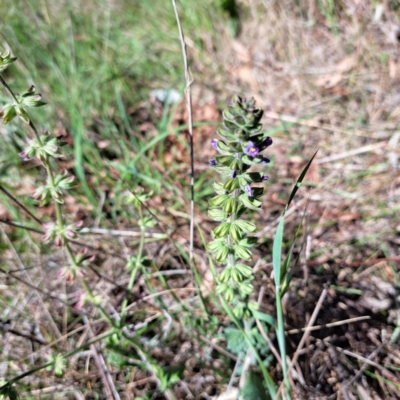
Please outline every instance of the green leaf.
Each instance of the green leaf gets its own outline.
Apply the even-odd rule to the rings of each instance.
[[[252,268],[246,265],[242,264],[236,264],[235,267],[244,277],[249,278],[253,275],[253,271]]]
[[[235,123],[235,116],[229,111],[227,110],[229,109],[225,109],[223,112],[223,118],[228,121],[234,123]]]
[[[238,177],[239,181],[240,188],[241,187],[245,187],[248,183],[249,182],[245,177],[245,175],[242,175]]]
[[[229,167],[232,162],[235,158],[232,156],[228,156],[222,155],[224,156],[216,156],[215,158],[218,163],[224,166]]]
[[[237,138],[235,134],[221,127],[219,127],[216,132],[219,135],[228,142],[237,142]]]
[[[251,281],[249,278],[248,280],[241,282],[239,286],[239,290],[242,297],[245,298],[253,293],[254,289],[253,284],[252,286]]]
[[[235,153],[236,151],[234,148],[228,145],[222,141],[218,141],[217,143],[217,147],[220,154],[227,155],[231,155]]]
[[[235,220],[233,223],[240,228],[241,231],[247,233],[253,232],[256,230],[256,226],[254,224],[244,220]]]
[[[8,399],[13,400],[18,400],[19,398],[18,392],[16,390],[14,386],[13,386],[9,383],[2,380],[0,380],[0,400],[4,400]]]
[[[230,178],[224,185],[224,189],[230,192],[231,192],[235,189],[239,188],[240,187],[239,185],[238,178]]]
[[[262,203],[262,202],[252,197],[250,197],[246,194],[242,194],[239,198],[242,203],[245,207],[249,209],[256,210],[260,208]]]
[[[253,198],[258,198],[264,194],[264,188],[254,187],[252,189],[253,194]]]
[[[25,123],[29,124],[30,120],[28,115],[24,108],[19,106],[15,106],[15,110],[17,114]]]
[[[229,252],[229,248],[225,246],[222,246],[215,252],[214,257],[217,262],[221,263],[225,262],[228,257]]]
[[[221,283],[227,282],[231,277],[231,273],[232,269],[230,268],[226,268],[219,274],[218,279],[218,281]]]
[[[315,157],[318,151],[318,148],[317,150],[309,161],[297,180],[296,184],[291,193],[287,204],[285,210],[289,207],[290,204],[298,190],[309,168],[310,168],[311,164]]]
[[[258,240],[257,237],[245,237],[238,243],[242,246],[247,247],[252,247],[258,244]]]
[[[217,226],[213,231],[215,237],[219,238],[227,236],[229,232],[231,223],[225,222]]]
[[[232,198],[232,197],[227,201],[226,201],[223,207],[223,209],[226,213],[231,214],[235,212],[237,207],[237,202],[236,198]]]
[[[242,281],[243,281],[244,277],[236,267],[235,267],[231,269],[231,277],[234,282],[239,283]]]
[[[226,192],[224,188],[223,187],[223,183],[220,183],[214,182],[212,185],[215,192],[220,195],[227,194],[224,192]]]
[[[212,206],[217,207],[223,206],[230,198],[230,196],[226,194],[221,194],[209,200],[209,204]]]
[[[257,320],[263,321],[272,326],[275,326],[275,322],[273,317],[271,315],[255,310],[253,310],[252,313],[255,319],[259,319]]]
[[[3,125],[5,125],[12,121],[16,116],[17,114],[15,107],[16,106],[10,105],[6,105],[2,110],[0,113],[0,118],[3,118]]]
[[[168,389],[171,385],[178,382],[182,379],[185,366],[184,364],[176,366],[160,367],[159,367],[157,371],[157,375],[161,382],[159,389],[159,390],[164,391]]]
[[[295,271],[295,269],[293,266],[289,271],[284,280],[283,281],[281,289],[281,296],[284,296],[289,287],[290,283]]]
[[[215,252],[220,249],[220,248],[225,246],[224,241],[224,239],[217,239],[207,244],[207,249],[212,252]]]
[[[226,339],[227,343],[227,349],[231,352],[236,355],[239,355],[240,353],[244,353],[246,352],[248,348],[248,344],[245,337],[241,331],[237,329],[233,328],[225,328],[224,331],[224,335]]]
[[[230,170],[234,171],[238,171],[242,170],[243,165],[241,161],[240,160],[235,158],[231,163],[229,166]]]
[[[296,242],[297,241],[293,241],[293,242],[287,255],[283,264],[281,268],[280,279],[280,281],[281,283],[289,267],[291,259],[293,252],[294,246]]]
[[[239,218],[247,211],[246,207],[243,206],[243,204],[240,204],[240,202],[236,210],[236,217]]]
[[[260,376],[256,373],[250,370],[249,369],[247,377],[246,382],[241,393],[242,400],[270,400],[266,393],[266,389],[264,388],[262,380]]]
[[[209,209],[208,212],[208,216],[214,220],[217,221],[224,221],[226,218],[226,214],[223,210],[217,209]]]
[[[241,259],[247,260],[251,259],[252,255],[252,254],[248,249],[248,248],[238,245],[237,244],[234,248],[236,258]]]
[[[243,179],[246,183],[243,184],[243,187],[244,186],[249,183],[256,183],[261,182],[261,179],[263,175],[263,173],[259,172],[251,172],[242,175]]]
[[[283,239],[284,225],[285,216],[284,213],[281,217],[274,239],[273,246],[273,252],[272,256],[275,285],[276,287],[280,287],[281,271],[281,265],[282,243]]]
[[[212,168],[218,172],[218,173],[223,174],[229,174],[229,176],[231,172],[231,168],[227,166],[219,165],[217,165]]]
[[[242,162],[250,166],[256,165],[260,165],[260,162],[263,160],[262,156],[250,157],[252,156],[244,155],[242,158]]]
[[[229,232],[229,236],[236,242],[238,242],[240,241],[242,236],[242,232],[238,226],[233,223],[230,226]]]

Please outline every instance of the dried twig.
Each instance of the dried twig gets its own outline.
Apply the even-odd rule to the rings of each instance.
[[[18,200],[9,192],[0,184],[0,191],[4,193],[8,198],[14,202],[23,210],[34,220],[40,225],[42,225],[42,222],[34,215]]]
[[[115,387],[113,380],[109,371],[102,355],[98,350],[98,346],[95,344],[91,344],[90,347],[93,356],[99,371],[104,388],[107,393],[108,398],[111,400],[120,400],[120,397]],[[85,315],[83,318],[84,323],[88,328],[89,339],[93,339],[94,335],[91,328],[88,318]]]
[[[190,76],[188,65],[185,39],[182,30],[175,0],[172,0],[172,4],[174,9],[175,14],[179,33],[182,50],[185,74],[186,86],[185,90],[186,96],[186,102],[188,113],[188,126],[190,138],[190,170],[191,178],[190,183],[191,187],[190,222],[190,248],[189,252],[190,260],[192,260],[193,256],[194,225],[194,156],[193,133],[192,107],[191,92],[191,85],[193,81]]]

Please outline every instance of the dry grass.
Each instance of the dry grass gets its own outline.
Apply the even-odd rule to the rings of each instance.
[[[400,76],[400,51],[396,2],[385,1],[379,19],[374,2],[344,0],[336,2],[311,0],[307,2],[243,0],[240,5],[242,18],[239,37],[228,40],[224,26],[217,27],[221,32],[220,42],[213,45],[205,34],[204,44],[213,54],[212,74],[208,75],[203,66],[211,61],[197,60],[195,46],[190,46],[190,32],[186,32],[195,80],[208,83],[194,87],[194,120],[217,120],[218,98],[235,93],[254,97],[265,111],[266,127],[287,126],[274,136],[273,157],[269,189],[257,222],[261,228],[257,286],[265,291],[260,307],[267,313],[275,315],[270,260],[271,238],[293,183],[312,154],[319,148],[318,155],[287,219],[286,236],[290,241],[303,216],[303,249],[291,289],[284,299],[290,359],[299,350],[299,357],[291,372],[298,399],[400,399],[400,350],[397,342],[391,342],[398,318],[399,211],[400,181],[398,162],[400,135],[398,131]],[[219,324],[202,326],[203,312],[181,253],[168,240],[148,243],[146,250],[167,281],[167,286],[155,271],[146,279],[142,275],[130,298],[129,325],[136,328],[158,322],[143,333],[143,341],[153,346],[152,355],[160,365],[185,365],[184,379],[173,387],[178,398],[213,399],[225,390],[236,357],[223,352],[224,342],[217,338]],[[3,298],[14,299],[10,304],[1,304],[11,321],[10,329],[5,328],[1,343],[3,358],[13,360],[0,365],[0,375],[21,374],[27,367],[39,364],[54,350],[67,352],[104,331],[104,325],[94,317],[90,309],[85,311],[87,320],[73,308],[80,288],[66,285],[56,279],[57,267],[64,262],[61,253],[43,257],[29,235],[24,240],[25,253],[20,256],[12,247],[2,255],[2,263],[15,272],[9,273],[1,288]],[[98,346],[70,358],[67,375],[61,380],[53,378],[45,370],[24,380],[27,389],[23,398],[65,398],[94,398],[93,392],[103,394],[99,360],[104,350]],[[87,234],[84,241],[99,249],[95,271],[88,272],[94,290],[103,295],[110,313],[121,304],[127,280],[123,257],[136,247],[131,240],[117,236],[97,237]],[[130,366],[129,375],[123,373],[125,365],[107,365],[122,398],[133,399],[156,390],[155,379],[141,369]],[[150,204],[157,212],[168,235],[188,251],[188,206],[178,213],[171,206],[170,192]],[[220,317],[212,302],[212,290],[207,257],[198,236],[195,242],[197,267],[204,280],[202,290],[210,309]],[[197,173],[204,170],[203,164],[211,152],[206,147],[214,129],[208,127],[194,130]],[[298,345],[324,288],[328,291],[316,318],[316,329],[309,332],[302,350]],[[197,206],[196,220],[208,236],[213,225]],[[182,162],[188,158],[180,144],[166,156],[167,164],[172,154]],[[270,370],[276,382],[281,380],[280,367],[271,365]],[[175,123],[186,120],[184,106],[176,112]],[[4,228],[2,240],[12,242],[13,229]],[[177,191],[184,204],[184,192],[177,183]],[[126,221],[121,221],[120,228],[126,228]],[[166,339],[161,347],[156,340]],[[119,253],[111,257],[107,252]]]

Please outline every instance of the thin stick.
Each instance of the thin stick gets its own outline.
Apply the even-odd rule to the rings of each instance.
[[[9,198],[14,202],[22,209],[33,219],[40,225],[42,225],[42,222],[34,215],[20,202],[9,192],[0,184],[0,191],[2,192]]]
[[[98,345],[94,342],[90,347],[94,359],[98,368],[100,376],[104,386],[107,396],[111,400],[120,400],[120,397],[115,387],[113,380],[102,355],[98,349]],[[93,339],[94,335],[92,331],[91,326],[87,317],[83,315],[84,324],[88,327],[89,339]]]
[[[314,326],[305,328],[298,329],[294,329],[284,332],[287,334],[295,334],[300,333],[306,331],[313,331],[331,327],[336,326],[345,325],[343,324],[348,324],[364,320],[367,320],[371,318],[370,316],[359,316],[361,317],[357,317],[343,320],[323,325]]]
[[[382,141],[374,144],[370,144],[359,148],[354,149],[338,154],[336,154],[329,156],[317,159],[316,162],[318,165],[329,162],[335,161],[346,158],[351,157],[355,155],[361,154],[366,152],[370,152],[380,148],[387,148],[388,146],[388,142],[386,141]]]
[[[356,375],[344,385],[342,386],[336,394],[329,397],[328,399],[334,399],[342,392],[351,385],[362,375],[364,370],[366,369],[369,364],[379,369],[382,373],[383,368],[378,364],[371,361],[381,350],[383,346],[383,344],[377,348],[369,355],[367,359],[330,344],[325,341],[322,341],[326,344],[333,347],[338,351],[350,356],[356,358],[363,363]]]
[[[316,120],[310,119],[312,120],[302,119],[300,117],[296,117],[289,115],[280,114],[275,112],[266,111],[263,115],[268,118],[274,119],[286,122],[293,123],[300,125],[306,126],[312,128],[321,129],[344,134],[348,134],[349,131],[337,127],[333,125],[321,123]],[[350,134],[364,137],[366,136],[370,136],[370,134],[361,130],[352,130]]]
[[[194,228],[194,158],[193,131],[192,108],[191,89],[191,85],[193,81],[190,79],[190,75],[188,66],[187,57],[186,45],[183,33],[181,26],[176,4],[175,0],[172,0],[172,3],[174,10],[178,28],[182,50],[185,74],[186,86],[185,90],[186,96],[186,102],[188,113],[188,126],[190,138],[190,162],[191,172],[190,170],[191,177],[190,181],[191,189],[190,217],[190,244],[189,253],[190,259],[192,262],[193,254]]]
[[[99,235],[122,236],[135,237],[139,237],[143,234],[139,231],[125,230],[119,230],[99,228],[84,228],[80,230],[80,233],[86,233]],[[169,236],[165,233],[157,233],[145,232],[145,238],[165,239]]]

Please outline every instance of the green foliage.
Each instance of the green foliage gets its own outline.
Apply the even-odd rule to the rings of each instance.
[[[5,41],[19,56],[19,63],[6,71],[12,70],[15,85],[22,87],[26,84],[26,70],[30,71],[32,80],[52,106],[43,113],[34,116],[36,121],[47,129],[57,124],[71,135],[74,143],[73,154],[75,171],[81,185],[75,189],[81,196],[81,202],[90,203],[96,210],[104,183],[118,187],[145,182],[152,189],[159,191],[161,187],[172,187],[173,173],[171,179],[164,179],[145,154],[154,150],[163,155],[164,140],[171,134],[170,119],[172,115],[166,106],[164,129],[158,129],[156,137],[150,137],[149,131],[139,136],[141,122],[136,113],[140,102],[148,102],[150,92],[157,88],[173,88],[179,91],[182,87],[182,75],[181,51],[173,9],[162,0],[115,1],[95,0],[81,3],[15,0],[12,4],[0,3],[0,30]],[[214,56],[209,50],[207,37],[219,44],[220,23],[229,20],[223,10],[212,0],[197,2],[182,0],[179,5],[183,29],[189,32],[200,64],[212,73],[216,65]],[[14,150],[9,142],[0,137],[0,157],[15,162],[15,150],[7,153],[6,149]],[[111,158],[118,168],[126,171],[117,183],[104,162],[107,157]],[[103,152],[93,140],[94,136],[113,143]],[[115,203],[124,194],[119,190],[115,190]],[[178,141],[186,142],[178,134],[183,129],[179,126],[176,130]],[[16,59],[9,57],[8,65]],[[14,108],[10,111],[15,116],[16,112]],[[155,122],[154,114],[149,117]]]
[[[169,387],[175,383],[180,382],[178,381],[182,378],[185,368],[184,364],[179,366],[163,367],[156,367],[157,375],[160,380],[160,390],[164,391]]]
[[[251,317],[251,307],[247,307],[248,297],[253,293],[253,287],[251,283],[253,279],[252,268],[236,261],[241,260],[249,261],[252,256],[251,248],[257,244],[256,238],[248,235],[255,232],[256,227],[253,223],[239,218],[248,210],[258,210],[262,203],[260,199],[264,192],[263,188],[251,186],[251,184],[265,182],[269,178],[260,172],[248,172],[253,165],[263,165],[269,163],[268,159],[259,153],[272,144],[272,139],[262,129],[260,122],[263,113],[260,109],[256,109],[254,99],[247,101],[236,96],[231,99],[231,105],[223,112],[224,120],[217,132],[222,140],[213,139],[211,145],[220,153],[208,163],[221,175],[221,181],[212,185],[218,195],[209,200],[208,216],[221,223],[212,231],[213,242],[209,243],[208,248],[218,263],[225,264],[223,271],[219,274],[216,293],[224,296],[225,300],[234,304],[234,313],[239,317]]]
[[[17,57],[11,57],[11,54],[9,50],[4,51],[6,52],[0,53],[0,72],[2,72],[6,70],[10,64],[17,60]]]
[[[47,371],[51,371],[54,373],[56,377],[61,377],[64,375],[65,369],[65,360],[62,354],[50,354],[49,356],[49,360],[52,364],[47,367]]]
[[[0,400],[5,400],[7,399],[12,400],[17,400],[20,398],[14,386],[5,381],[0,381]]]
[[[283,374],[287,396],[290,392],[290,385],[286,360],[286,350],[284,321],[284,317],[282,307],[282,296],[287,290],[294,272],[294,268],[289,268],[293,249],[293,245],[292,245],[284,262],[282,264],[282,247],[284,230],[285,216],[287,210],[295,195],[300,187],[309,168],[318,151],[317,150],[307,164],[301,173],[289,197],[289,199],[281,218],[274,238],[272,258],[275,284],[275,290],[277,313],[277,323],[276,325],[277,337],[281,355],[281,359],[283,360]]]
[[[256,373],[250,370],[247,375],[245,385],[241,393],[243,400],[269,400],[270,398],[266,393],[266,391],[263,385],[261,377]]]
[[[226,327],[223,332],[223,336],[227,342],[227,349],[234,354],[238,356],[241,354],[246,353],[249,347],[249,344],[244,332],[236,328],[230,327]],[[254,327],[248,331],[247,335],[255,349],[262,355],[267,356],[269,353],[269,347],[260,333],[257,327]],[[263,325],[266,332],[268,332],[267,326]]]

